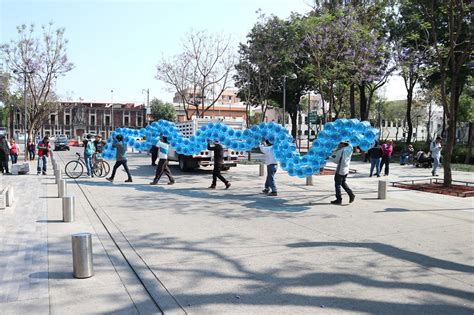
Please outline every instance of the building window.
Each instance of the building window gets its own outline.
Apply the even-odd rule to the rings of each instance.
[[[95,115],[91,115],[90,118],[90,125],[94,126],[95,124],[96,126],[96,121],[95,117],[96,119]]]
[[[51,115],[50,116],[50,125],[55,125],[55,115],[53,114]]]
[[[129,124],[129,117],[128,116],[124,116],[124,126],[128,126]]]
[[[67,114],[65,116],[65,125],[70,125],[70,116],[71,115]]]
[[[110,117],[111,116],[107,115],[105,117],[105,124],[106,126],[110,126],[111,122]]]
[[[142,117],[141,116],[137,116],[137,127],[142,127]]]

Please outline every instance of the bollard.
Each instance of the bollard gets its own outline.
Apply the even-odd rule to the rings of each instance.
[[[73,273],[75,278],[88,278],[94,275],[93,265],[92,246],[91,233],[79,233],[72,235],[72,245],[73,267]]]
[[[313,176],[311,175],[309,176],[307,176],[306,179],[306,186],[313,186]]]
[[[7,207],[11,207],[13,205],[14,199],[14,190],[12,186],[8,186],[8,188],[6,192],[6,205]]]
[[[67,192],[66,189],[66,180],[62,179],[61,179],[59,180],[58,181],[58,197],[61,198],[65,196]]]
[[[73,222],[74,220],[74,196],[67,195],[67,196],[62,197],[62,202],[63,218],[63,222]]]
[[[265,165],[262,163],[260,163],[259,166],[259,176],[264,176],[265,172]]]
[[[62,178],[61,174],[61,170],[56,169],[55,171],[54,169],[55,183],[58,184],[59,180],[63,179]]]
[[[378,183],[378,199],[386,199],[387,189],[387,182],[383,180],[379,180]]]

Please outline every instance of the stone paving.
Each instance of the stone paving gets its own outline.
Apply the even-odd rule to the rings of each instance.
[[[342,207],[328,204],[334,197],[332,176],[315,176],[313,186],[304,186],[304,180],[290,177],[282,171],[277,172],[278,197],[273,198],[259,194],[265,177],[258,177],[258,165],[241,165],[224,174],[233,184],[229,191],[219,184],[217,190],[209,190],[211,170],[182,173],[172,166],[177,183],[171,187],[164,182],[157,186],[149,186],[154,170],[149,164],[149,157],[142,154],[131,154],[129,163],[134,179],[133,183],[123,183],[126,174],[120,170],[113,184],[99,178],[68,180],[68,193],[76,197],[76,220],[72,223],[62,223],[61,206],[53,176],[2,176],[0,185],[14,185],[16,198],[14,207],[0,212],[0,314],[158,314],[162,310],[167,314],[296,314],[372,313],[393,314],[473,314],[474,255],[473,250],[474,198],[462,198],[432,194],[389,187],[387,200],[377,200],[377,178],[367,178],[368,164],[357,162],[351,165],[359,172],[349,176],[348,182],[357,195],[356,201],[349,205],[346,196]],[[79,280],[72,277],[70,234],[83,231],[93,233],[95,277]],[[380,179],[391,180],[428,178],[429,170],[391,165],[391,176]],[[72,151],[57,154],[61,165],[74,157]],[[455,180],[473,180],[473,173],[455,172]]]
[[[46,182],[50,181],[50,177],[40,176],[12,176],[2,175],[1,180],[2,188],[9,184],[14,188],[15,198],[13,207],[8,207],[4,210],[0,210],[0,314],[6,314],[10,313],[15,314],[27,313],[49,314],[48,275],[47,216]]]

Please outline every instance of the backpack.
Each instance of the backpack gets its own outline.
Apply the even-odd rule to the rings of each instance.
[[[85,154],[86,155],[92,155],[94,151],[93,147],[93,143],[90,141],[88,141],[86,145]]]

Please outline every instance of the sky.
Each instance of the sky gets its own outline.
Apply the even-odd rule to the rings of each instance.
[[[244,42],[246,36],[259,17],[258,10],[267,15],[273,14],[286,19],[292,12],[307,13],[310,9],[311,0],[139,0],[135,1],[83,0],[52,0],[48,1],[36,0],[0,0],[0,44],[17,38],[16,27],[22,24],[35,24],[39,36],[40,26],[53,22],[56,27],[66,28],[65,37],[69,40],[67,54],[76,67],[58,81],[57,92],[62,99],[126,102],[146,102],[146,94],[143,90],[150,89],[150,99],[157,98],[171,103],[173,94],[165,84],[155,79],[156,65],[162,57],[170,57],[182,51],[183,38],[190,30],[206,30],[212,33],[229,35],[236,50],[239,42]],[[393,77],[381,95],[390,100],[404,98],[405,94],[403,83],[399,77]]]

